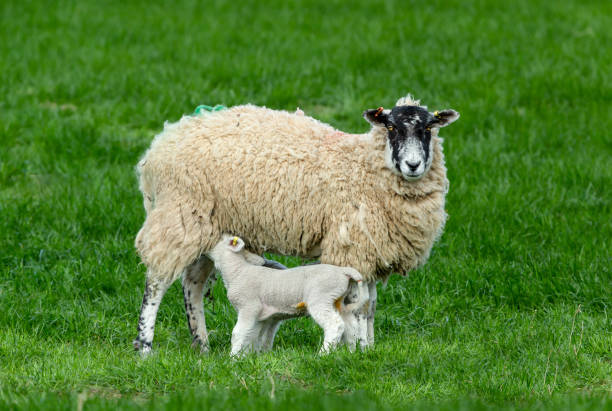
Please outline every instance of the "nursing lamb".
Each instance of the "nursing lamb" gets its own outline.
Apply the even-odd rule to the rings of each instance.
[[[323,264],[298,267],[281,271],[276,269],[255,265],[248,261],[249,252],[244,249],[244,241],[238,237],[224,235],[221,240],[208,254],[220,272],[227,290],[227,296],[237,312],[238,319],[232,333],[231,355],[236,355],[254,350],[265,351],[272,348],[275,335],[282,321],[308,314],[324,329],[324,340],[321,352],[327,352],[337,346],[342,339],[353,351],[359,332],[359,323],[352,312],[362,307],[368,298],[368,292],[360,274],[354,269],[347,267],[339,267]],[[349,292],[349,281],[356,283],[359,292],[354,303],[346,305],[344,301]]]

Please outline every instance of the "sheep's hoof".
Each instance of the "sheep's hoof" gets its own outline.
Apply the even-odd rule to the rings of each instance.
[[[133,342],[133,346],[136,352],[137,351],[141,356],[142,357],[147,357],[152,351],[152,344],[150,343],[144,342],[136,338]]]
[[[191,345],[192,349],[193,349],[197,351],[201,354],[208,354],[208,353],[210,349],[208,343],[204,343],[198,338],[193,341]]]
[[[359,340],[359,342],[360,350],[363,352],[370,350],[374,348],[374,343],[367,340]]]

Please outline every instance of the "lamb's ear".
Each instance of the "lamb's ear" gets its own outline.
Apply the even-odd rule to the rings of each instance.
[[[445,109],[447,110],[435,111],[433,114],[434,118],[428,125],[429,127],[433,127],[437,128],[444,127],[450,124],[459,118],[460,116],[458,112],[454,110],[450,109]]]
[[[373,109],[367,110],[363,112],[363,117],[369,122],[373,125],[380,126],[384,126],[389,122],[388,117],[391,110],[384,110],[381,106],[377,109]]]
[[[244,247],[245,245],[244,241],[240,238],[236,236],[230,238],[228,246],[230,250],[236,253],[240,252]]]

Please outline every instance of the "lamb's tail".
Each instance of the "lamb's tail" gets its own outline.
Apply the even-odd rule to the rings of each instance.
[[[357,270],[347,267],[345,267],[344,272],[344,274],[352,280],[356,282],[364,281],[362,276]]]
[[[345,305],[344,310],[350,311],[354,311],[360,309],[369,299],[369,294],[368,287],[362,277],[360,273],[355,270],[348,270],[344,273],[355,283],[352,285],[349,281],[349,286],[350,290],[349,293],[354,292],[356,287],[356,296],[351,295],[351,303]]]

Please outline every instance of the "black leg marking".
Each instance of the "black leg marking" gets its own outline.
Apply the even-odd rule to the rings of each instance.
[[[212,261],[203,255],[195,262],[187,267],[183,275],[182,281],[184,301],[187,321],[192,338],[192,347],[198,348],[202,351],[208,351],[208,334],[206,328],[203,302],[204,290],[210,286],[211,281],[214,277],[212,273],[214,267]]]
[[[133,343],[135,349],[140,351],[143,354],[147,354],[151,351],[154,332],[154,327],[159,305],[169,285],[165,280],[153,279],[149,276],[145,285],[145,289],[138,326],[138,334]]]

